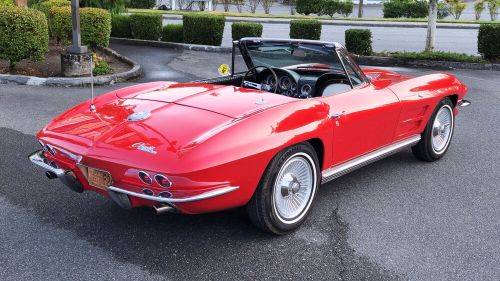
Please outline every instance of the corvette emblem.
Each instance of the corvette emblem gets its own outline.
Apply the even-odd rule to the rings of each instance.
[[[142,143],[136,143],[132,145],[132,147],[141,151],[153,154],[157,154],[157,152],[155,150],[156,147],[152,146],[148,146],[145,144],[141,142]]]
[[[148,111],[141,111],[132,114],[128,116],[127,120],[130,121],[140,121],[145,119],[149,117],[150,116],[150,112]]]

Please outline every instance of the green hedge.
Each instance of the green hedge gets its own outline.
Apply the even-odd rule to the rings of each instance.
[[[292,20],[290,23],[290,38],[299,39],[304,39],[319,40],[321,36],[322,26],[321,22],[316,20]]]
[[[131,8],[146,9],[152,9],[156,4],[156,0],[132,0],[128,2],[127,7]]]
[[[49,39],[48,30],[48,26],[46,18],[40,11],[12,6],[5,6],[0,9],[0,58],[9,61],[11,69],[20,61],[24,59],[30,59],[34,61],[39,61],[44,59],[44,55],[48,50],[48,43]]]
[[[368,29],[349,29],[345,31],[345,41],[347,50],[352,53],[360,55],[372,55],[372,32]]]
[[[496,58],[500,58],[500,24],[481,24],[479,29],[478,36],[478,49],[479,53],[483,55],[484,57],[489,59]]]
[[[235,40],[240,40],[241,38],[250,37],[261,37],[262,35],[263,29],[263,25],[258,23],[245,23],[241,22],[239,23],[233,23],[231,27],[232,33],[232,39]]]
[[[322,0],[297,0],[296,3],[296,9],[297,13],[306,15],[313,14],[320,14],[322,10]]]
[[[130,19],[128,15],[116,15],[112,16],[112,21],[111,36],[121,38],[132,38],[131,28],[130,23]]]
[[[109,12],[105,10],[97,8],[81,8],[80,12],[81,34],[82,44],[94,47],[106,47],[109,45],[109,41],[111,30],[111,16]],[[51,9],[51,28],[53,37],[64,44],[69,44],[71,39],[72,31],[71,7],[56,7]]]
[[[482,63],[486,62],[481,58],[482,57],[465,54],[449,52],[438,51],[426,52],[410,52],[404,51],[400,52],[396,52],[389,55],[392,57],[401,59],[420,60],[445,61],[461,62],[478,63]]]
[[[162,16],[159,14],[131,14],[130,17],[130,24],[132,37],[136,39],[149,40],[159,40],[161,36],[162,30]]]
[[[184,43],[207,45],[220,46],[222,42],[223,35],[225,23],[225,17],[217,15],[203,14],[187,14],[183,16],[184,36]]]
[[[408,18],[424,18],[428,16],[428,12],[429,6],[428,2],[423,0],[391,0],[383,2],[383,14],[384,18],[399,18],[403,17]]]
[[[183,25],[181,24],[170,24],[163,26],[162,35],[162,41],[166,42],[183,43]]]

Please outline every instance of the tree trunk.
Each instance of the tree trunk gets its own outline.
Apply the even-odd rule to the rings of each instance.
[[[27,1],[28,0],[15,0],[16,7],[17,6],[22,7],[26,7],[28,6]]]
[[[363,16],[364,0],[359,0],[358,13],[358,18],[362,18]]]
[[[429,14],[428,18],[427,35],[425,50],[426,51],[428,52],[433,51],[435,43],[435,35],[437,19],[437,0],[430,0],[429,5]]]

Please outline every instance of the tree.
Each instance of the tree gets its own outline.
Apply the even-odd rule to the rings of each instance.
[[[358,13],[358,18],[362,18],[363,16],[363,12],[364,0],[359,0]]]
[[[435,39],[435,35],[437,19],[438,5],[437,0],[430,0],[429,3],[429,14],[428,18],[427,35],[426,42],[425,51],[429,52],[433,50],[434,49]]]
[[[28,5],[27,0],[15,0],[15,2],[16,6],[21,7],[27,7]]]

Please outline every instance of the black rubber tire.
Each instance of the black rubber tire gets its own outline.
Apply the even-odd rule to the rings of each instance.
[[[247,213],[251,221],[259,228],[267,232],[278,235],[283,235],[298,228],[305,220],[311,211],[314,199],[321,183],[321,173],[318,158],[314,149],[309,143],[304,142],[285,149],[277,154],[271,161],[263,175],[257,188],[252,198],[246,206]],[[273,206],[273,194],[274,184],[281,168],[287,160],[300,152],[304,153],[310,156],[314,163],[310,163],[316,168],[316,179],[310,199],[311,204],[304,210],[305,214],[301,219],[294,223],[286,224],[280,221]]]
[[[454,129],[454,119],[455,117],[452,111],[452,127],[451,134],[449,138],[448,143],[443,151],[439,153],[435,152],[432,146],[432,130],[434,121],[439,110],[445,106],[449,106],[453,112],[454,106],[452,102],[449,98],[444,98],[439,102],[434,111],[431,117],[428,122],[424,131],[421,135],[421,139],[416,145],[412,147],[412,151],[415,156],[422,161],[433,162],[440,159],[445,155],[450,145],[451,141],[453,137]]]

